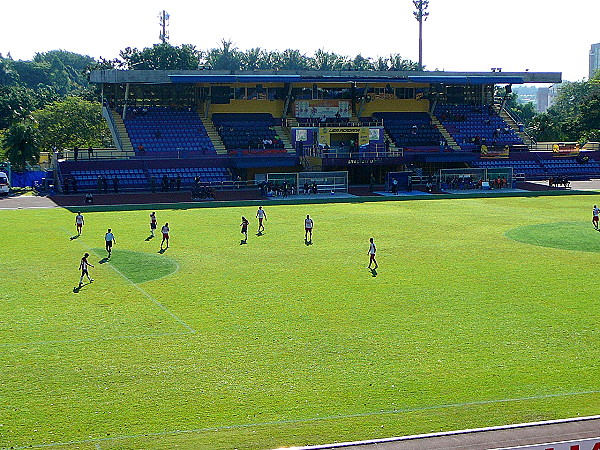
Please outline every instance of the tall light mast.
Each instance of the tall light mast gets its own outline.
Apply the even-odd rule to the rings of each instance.
[[[428,0],[413,0],[413,3],[417,10],[413,12],[416,19],[419,23],[419,55],[418,70],[423,71],[422,46],[422,32],[423,22],[426,21],[429,14],[426,10],[427,10],[429,2]]]

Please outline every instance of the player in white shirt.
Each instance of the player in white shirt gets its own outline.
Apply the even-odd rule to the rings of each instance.
[[[82,229],[83,224],[84,226],[84,218],[80,211],[78,212],[75,219],[76,226],[78,235],[81,235]]]
[[[170,231],[168,223],[164,223],[166,224],[161,228],[161,231],[163,236],[161,244],[161,250],[163,249],[163,245],[165,242],[166,240],[166,248],[170,247],[169,246],[169,231]]]
[[[311,216],[307,215],[305,221],[305,241],[308,242],[312,242],[312,232],[314,225],[313,220],[309,217]]]
[[[81,271],[81,275],[79,284],[78,288],[82,287],[84,275],[85,277],[86,275],[90,283],[94,281],[90,276],[88,272],[88,266],[93,267],[95,267],[87,261],[88,256],[89,258],[89,253],[85,253],[82,259],[81,260],[79,268]]]
[[[374,263],[375,265],[373,269],[377,269],[378,265],[375,258],[376,252],[376,246],[373,238],[370,238],[370,244],[368,253],[370,257],[368,268],[371,269],[371,264]]]
[[[599,231],[600,231],[599,226],[599,222],[600,208],[597,207],[597,205],[594,205],[593,210],[593,214],[592,223],[595,229]]]
[[[112,246],[117,243],[116,242],[114,234],[113,234],[111,229],[108,229],[108,231],[105,235],[105,241],[106,249],[108,253],[108,258],[111,258]]]
[[[262,209],[262,206],[259,206],[256,216],[258,219],[258,228],[257,232],[260,233],[265,230],[264,229],[263,220],[266,220],[267,218],[266,212]]]

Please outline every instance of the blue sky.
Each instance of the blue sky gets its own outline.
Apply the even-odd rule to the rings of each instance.
[[[62,49],[97,57],[113,58],[126,46],[142,48],[159,42],[158,13],[165,8],[170,14],[170,42],[175,45],[190,43],[201,49],[217,47],[222,38],[231,40],[240,49],[260,47],[270,50],[298,49],[311,56],[318,48],[352,56],[360,53],[367,58],[399,53],[407,59],[418,60],[418,25],[412,14],[414,8],[412,0],[381,0],[364,4],[353,0],[345,3],[310,0],[293,2],[273,0],[212,2],[133,0],[87,2],[69,0],[50,2],[5,2],[2,8],[4,22],[0,30],[0,53],[6,56],[9,51],[14,59],[29,59],[37,52]],[[505,71],[540,71],[563,72],[563,78],[572,82],[588,77],[588,55],[591,44],[600,42],[600,0],[572,0],[568,2],[550,2],[538,0],[505,0],[498,2],[479,0],[429,0],[429,18],[424,25],[424,63],[429,70],[442,69],[450,71],[489,71],[491,67],[500,67]]]

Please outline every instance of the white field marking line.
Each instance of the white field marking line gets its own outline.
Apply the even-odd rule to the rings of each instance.
[[[95,445],[95,449],[97,450],[101,450],[101,445],[100,447],[99,443],[96,442]]]
[[[0,347],[21,347],[39,345],[65,344],[72,343],[95,342],[124,339],[141,340],[147,338],[151,338],[182,335],[191,334],[193,333],[189,331],[181,331],[183,332],[160,333],[134,335],[114,336],[95,338],[87,338],[73,339],[57,340],[37,341],[15,342],[8,343],[4,342],[0,342]]]
[[[265,426],[273,426],[304,423],[319,421],[348,419],[364,417],[410,413],[424,411],[464,407],[513,402],[535,400],[572,396],[594,394],[600,393],[600,390],[587,391],[544,395],[505,399],[458,403],[410,408],[351,414],[347,415],[335,415],[302,419],[292,419],[268,422],[219,426],[185,430],[178,430],[158,432],[150,432],[142,434],[116,436],[101,438],[44,444],[30,445],[19,447],[10,446],[13,450],[20,450],[30,448],[39,448],[60,446],[112,441],[113,440],[122,440],[173,435],[242,429]]]
[[[142,288],[127,277],[115,267],[107,260],[108,265],[118,274],[132,285],[139,291],[156,305],[182,325],[190,331],[188,332],[195,333],[196,331],[185,322],[168,309],[155,299]],[[82,246],[95,254],[99,257],[102,257],[90,247],[82,241],[80,241]],[[67,234],[71,234],[67,229],[63,227],[63,229]]]

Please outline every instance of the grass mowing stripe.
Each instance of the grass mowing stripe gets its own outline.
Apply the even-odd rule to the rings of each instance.
[[[135,288],[165,312],[186,328],[187,328],[189,332],[193,333],[197,332],[185,322],[163,305],[155,299],[141,287],[126,276],[113,265],[108,261],[109,266],[117,273],[127,281],[132,284]],[[83,247],[92,252],[97,256],[102,257],[96,251],[83,242],[83,240],[78,239]],[[67,229],[63,227],[63,229],[67,234],[71,234]]]
[[[302,419],[295,419],[267,422],[233,425],[228,425],[196,429],[155,432],[133,435],[113,436],[111,437],[44,444],[37,444],[20,447],[10,447],[15,450],[20,450],[28,448],[41,448],[70,445],[84,444],[88,443],[109,442],[115,440],[138,439],[136,438],[166,436],[173,435],[195,433],[202,433],[212,431],[218,431],[266,426],[272,426],[303,423],[319,421],[365,417],[416,412],[423,411],[476,406],[483,405],[545,399],[574,396],[600,393],[600,390],[585,391],[568,393],[553,394],[494,400],[486,400],[480,401],[427,406],[412,408],[399,409],[344,415],[335,415]]]
[[[90,342],[127,339],[133,339],[131,340],[181,335],[184,335],[194,333],[190,331],[184,331],[180,332],[164,333],[133,335],[96,338],[67,339],[63,340],[34,341],[18,343],[0,343],[0,347],[20,347],[34,345],[41,345],[64,344],[75,343]]]

